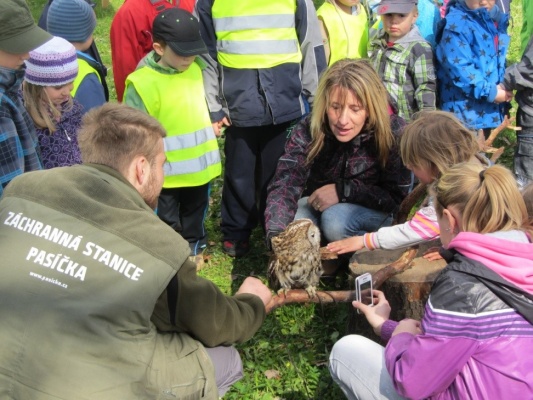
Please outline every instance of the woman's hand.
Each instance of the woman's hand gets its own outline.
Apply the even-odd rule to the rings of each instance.
[[[332,252],[339,254],[342,254],[350,252],[355,252],[365,247],[364,246],[363,236],[355,236],[332,242],[327,245],[327,249]]]
[[[365,316],[367,320],[372,327],[374,331],[377,335],[381,336],[381,328],[385,321],[389,319],[391,309],[389,304],[383,292],[378,290],[373,290],[374,302],[374,306],[369,306],[357,301],[352,302],[353,307],[361,311]]]
[[[412,319],[405,319],[401,321],[400,321],[396,328],[395,329],[392,334],[392,337],[400,333],[409,333],[413,335],[423,334],[422,333],[421,325],[420,321],[419,321]]]
[[[326,209],[335,204],[339,203],[339,199],[336,190],[335,184],[328,184],[316,190],[309,196],[308,200],[308,204],[316,210],[322,212]]]

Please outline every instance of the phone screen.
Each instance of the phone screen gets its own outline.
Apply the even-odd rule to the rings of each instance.
[[[372,284],[371,280],[368,281],[363,283],[359,285],[360,295],[360,300],[363,304],[368,305],[372,305],[373,303],[372,288]]]

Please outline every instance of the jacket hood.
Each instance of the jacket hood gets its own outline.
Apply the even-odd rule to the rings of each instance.
[[[396,43],[400,44],[401,43],[407,43],[425,41],[424,36],[423,38],[418,28],[415,24],[411,29],[406,35],[395,42]]]
[[[461,232],[450,242],[449,249],[454,250],[469,258],[481,263],[515,286],[528,293],[533,295],[533,243],[530,243],[526,233],[519,231],[512,231],[510,232],[499,232],[491,235],[468,232]]]

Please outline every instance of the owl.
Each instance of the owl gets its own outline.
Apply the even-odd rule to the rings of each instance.
[[[316,288],[323,271],[322,268],[320,252],[320,232],[318,227],[309,219],[299,219],[290,223],[282,233],[272,238],[272,246],[273,254],[270,259],[268,269],[268,274],[270,285],[273,289],[282,289],[285,293],[288,289],[295,288],[302,288],[306,290],[310,297],[314,297],[316,293]]]

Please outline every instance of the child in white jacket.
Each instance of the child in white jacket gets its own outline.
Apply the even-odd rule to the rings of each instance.
[[[420,113],[405,129],[400,142],[400,151],[403,162],[407,168],[411,170],[421,183],[431,184],[453,165],[463,162],[473,160],[478,157],[479,147],[471,131],[465,128],[452,113],[441,111],[428,111]],[[363,248],[371,250],[379,248],[391,250],[413,245],[440,237],[440,233],[435,210],[431,197],[427,205],[416,212],[412,219],[402,224],[382,228],[377,231],[336,241],[328,244],[328,249],[339,254],[358,251]]]

